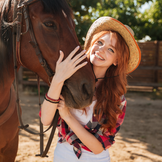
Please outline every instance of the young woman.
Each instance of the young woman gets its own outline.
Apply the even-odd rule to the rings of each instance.
[[[126,102],[124,95],[126,91],[127,80],[126,75],[136,69],[140,62],[140,50],[133,36],[133,31],[129,27],[110,17],[101,17],[92,24],[87,34],[85,44],[85,50],[73,58],[73,56],[79,48],[77,46],[63,62],[64,53],[60,50],[60,56],[56,65],[56,72],[52,80],[47,96],[53,99],[61,98],[58,104],[53,104],[45,100],[42,105],[41,114],[41,120],[44,125],[49,125],[52,121],[57,108],[59,111],[60,117],[58,122],[59,140],[56,147],[54,155],[54,162],[91,162],[89,161],[97,162],[109,162],[110,158],[108,149],[114,142],[115,135],[119,130],[124,119],[126,107]],[[96,78],[96,90],[91,105],[82,110],[78,110],[66,107],[63,96],[60,96],[61,90],[65,80],[75,73],[81,67],[85,66],[86,62],[78,64],[86,58],[87,56],[90,61]]]

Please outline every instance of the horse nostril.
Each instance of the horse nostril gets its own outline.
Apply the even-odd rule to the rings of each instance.
[[[90,89],[91,88],[87,85],[89,84],[84,83],[82,86],[82,95],[84,100],[90,99],[89,98],[91,94]]]

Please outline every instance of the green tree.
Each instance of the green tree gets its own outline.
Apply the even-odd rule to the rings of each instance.
[[[135,37],[137,40],[142,39],[146,35],[141,28],[143,28],[144,24],[148,22],[147,21],[140,18],[142,15],[140,14],[142,14],[139,9],[141,6],[147,2],[152,1],[150,0],[114,0],[116,1],[110,0],[103,0],[102,3],[98,3],[97,8],[97,13],[99,17],[102,16],[110,16],[115,18],[120,21],[124,24],[126,24],[130,26],[133,30],[135,34]],[[94,8],[94,12],[96,11]]]
[[[154,0],[150,8],[151,9],[146,10],[141,16],[142,21],[145,22],[143,28],[141,29],[143,33],[144,33],[150,36],[151,38],[151,40],[162,40],[162,0],[156,0],[156,1]]]
[[[92,23],[91,17],[92,17],[91,7],[92,8],[96,8],[97,4],[100,1],[98,0],[91,0],[93,1],[87,0],[69,0],[71,6],[74,13],[75,19],[74,19],[76,26],[76,32],[80,42],[83,46],[84,42],[84,39],[89,28]]]
[[[98,17],[105,16],[109,16],[113,17],[117,19],[123,23],[128,25],[133,29],[135,33],[135,37],[137,40],[141,39],[147,35],[149,35],[152,39],[153,40],[161,40],[162,34],[162,28],[161,30],[162,24],[162,0],[95,0],[91,1],[87,0],[70,0],[70,3],[75,15],[76,31],[80,42],[82,44],[84,43],[84,39],[88,30],[90,26]],[[151,8],[152,9],[147,10],[143,13],[140,12],[140,7],[147,2],[153,2]]]

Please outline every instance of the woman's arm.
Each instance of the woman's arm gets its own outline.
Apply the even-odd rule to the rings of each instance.
[[[64,56],[63,52],[61,50],[60,52],[60,56],[56,64],[56,68],[54,77],[53,78],[49,89],[47,95],[51,98],[55,99],[59,99],[60,94],[65,80],[72,76],[76,71],[87,64],[87,62],[84,62],[80,64],[78,64],[86,58],[85,51],[86,50],[84,50],[78,54],[72,59],[72,58],[79,49],[79,47],[76,47],[64,61],[62,61]],[[52,121],[56,111],[57,107],[58,104],[52,103],[45,100],[44,99],[41,109],[41,120],[44,126],[45,125],[50,125]]]
[[[76,135],[86,147],[90,149],[94,154],[98,154],[102,152],[104,149],[102,145],[97,138],[85,129],[72,115],[67,116],[65,119],[64,119],[68,125],[73,131]]]
[[[57,108],[57,104],[52,103],[45,100],[44,99],[41,109],[41,121],[45,126],[50,125],[55,114]],[[54,76],[52,80],[51,85],[48,91],[47,95],[51,98],[55,99],[59,99],[60,94],[62,89],[62,87],[64,83],[65,82],[61,81],[63,82],[59,81],[59,77],[58,80],[56,76]]]
[[[61,117],[68,125],[80,140],[83,144],[95,154],[97,154],[101,153],[104,149],[101,144],[96,137],[86,130],[75,118],[75,117],[72,116],[69,110],[65,105],[64,99],[63,99],[61,95],[61,99],[62,99],[58,105],[58,107],[59,113]]]

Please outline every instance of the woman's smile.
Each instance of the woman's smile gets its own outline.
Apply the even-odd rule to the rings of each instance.
[[[97,53],[95,51],[95,54],[94,54],[99,60],[104,61],[105,59]]]

